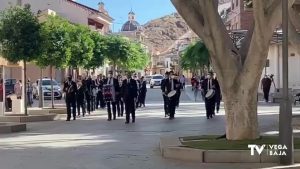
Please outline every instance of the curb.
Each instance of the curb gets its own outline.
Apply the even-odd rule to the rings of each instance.
[[[204,163],[279,163],[279,156],[269,156],[265,150],[260,155],[256,153],[251,157],[250,150],[205,150],[189,148],[185,147],[180,142],[178,137],[161,137],[160,140],[160,147],[161,153],[164,158],[168,158],[172,159],[190,161]],[[300,162],[300,150],[294,150],[294,159],[296,163]]]

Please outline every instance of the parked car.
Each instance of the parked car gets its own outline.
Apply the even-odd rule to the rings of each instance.
[[[150,88],[153,88],[155,86],[160,86],[161,84],[161,82],[164,78],[164,76],[159,74],[155,74],[157,75],[153,75],[151,80],[150,81]]]
[[[45,79],[42,79],[42,87],[44,99],[51,99],[51,79],[47,78],[43,78]],[[60,85],[57,81],[53,79],[52,81],[54,94],[54,99],[62,100],[62,90]],[[40,79],[38,79],[36,84],[33,85],[33,97],[36,99],[38,99],[40,95],[39,92],[39,87]]]
[[[149,76],[145,76],[145,79],[146,83],[149,83],[149,85],[152,78],[152,76],[150,74]]]

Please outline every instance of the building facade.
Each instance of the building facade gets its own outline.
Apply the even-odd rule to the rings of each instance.
[[[103,35],[107,34],[111,32],[111,27],[113,19],[108,13],[105,8],[104,3],[100,2],[97,8],[99,9],[94,9],[79,3],[73,0],[38,0],[40,1],[34,0],[0,0],[0,11],[4,10],[10,7],[9,6],[30,4],[31,10],[41,18],[45,17],[45,15],[49,14],[49,11],[52,11],[56,13],[56,15],[60,16],[75,24],[87,25],[90,29],[98,32]],[[40,78],[40,68],[33,64],[29,63],[27,67],[27,76],[34,81]],[[54,68],[53,73],[54,78],[61,83],[69,72],[64,70]],[[8,69],[7,74],[12,78],[21,79],[21,74],[16,72],[12,69]],[[49,68],[46,68],[43,73],[43,77],[50,77],[50,72]],[[85,73],[85,70],[80,72]]]

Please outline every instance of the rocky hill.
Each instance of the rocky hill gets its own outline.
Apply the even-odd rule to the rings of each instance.
[[[146,39],[145,40],[147,45],[152,46],[156,51],[163,52],[169,48],[171,46],[179,39],[188,32],[189,32],[190,29],[186,23],[179,14],[175,13],[174,14],[168,15],[151,21],[143,25],[144,29],[144,34],[146,35]]]

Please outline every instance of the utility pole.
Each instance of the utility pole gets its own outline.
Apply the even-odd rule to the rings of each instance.
[[[294,163],[294,157],[293,132],[291,122],[292,124],[292,107],[291,98],[289,93],[288,80],[288,19],[288,1],[286,0],[282,0],[282,29],[283,33],[282,52],[282,69],[283,87],[282,98],[280,107],[279,124],[279,140],[281,145],[285,145],[287,148],[286,152],[286,156],[280,156],[280,164],[286,165],[290,165]]]

